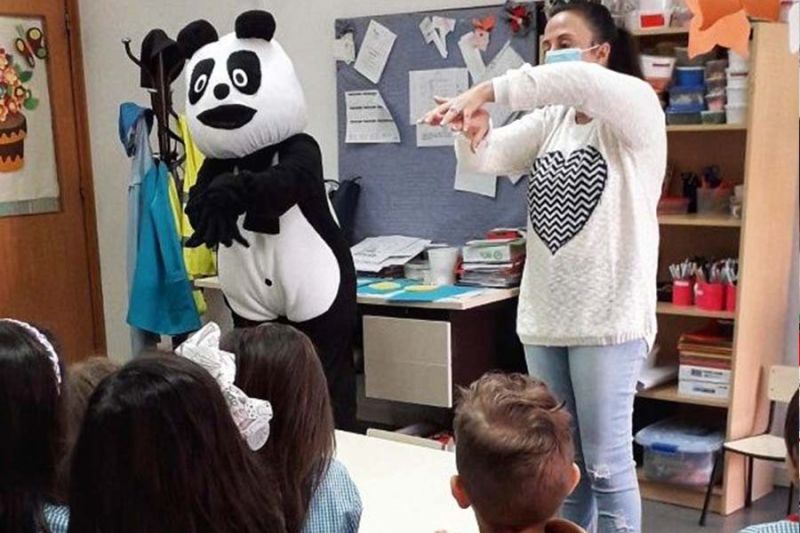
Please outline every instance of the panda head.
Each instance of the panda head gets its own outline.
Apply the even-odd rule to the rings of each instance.
[[[194,21],[179,33],[178,42],[188,62],[186,73],[186,116],[193,140],[200,151],[209,158],[239,158],[278,143],[304,130],[307,120],[305,98],[291,61],[278,42],[274,40],[275,22],[271,14],[264,11],[247,11],[236,19],[235,32],[219,38],[215,29],[205,20]]]

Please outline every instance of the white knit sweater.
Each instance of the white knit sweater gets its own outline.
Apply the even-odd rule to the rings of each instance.
[[[517,327],[522,343],[547,346],[610,345],[643,338],[652,346],[656,333],[656,282],[659,236],[656,210],[666,164],[666,136],[664,116],[654,91],[644,82],[585,61],[533,67],[528,64],[494,80],[495,100],[517,111],[533,111],[513,124],[492,130],[477,154],[472,154],[464,137],[456,141],[456,153],[461,165],[469,170],[494,175],[513,175],[530,171],[527,259],[522,281]],[[577,110],[593,118],[587,125],[576,124]]]

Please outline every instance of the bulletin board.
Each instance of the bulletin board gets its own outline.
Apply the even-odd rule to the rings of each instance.
[[[374,84],[354,68],[356,64],[337,61],[337,93],[339,168],[340,180],[360,176],[361,192],[355,221],[354,238],[356,242],[370,236],[401,234],[457,245],[482,236],[492,227],[520,227],[526,224],[526,199],[527,179],[521,179],[515,185],[506,177],[498,178],[495,198],[454,190],[456,163],[453,147],[417,147],[416,127],[409,121],[409,71],[466,67],[458,44],[459,38],[473,29],[472,20],[494,15],[498,21],[491,33],[488,47],[482,54],[487,65],[507,43],[526,61],[534,63],[538,57],[535,7],[532,2],[529,6],[533,14],[530,31],[515,34],[503,6],[449,10],[336,20],[336,37],[352,31],[357,55],[360,50],[370,21],[375,20],[397,36],[380,80]],[[349,144],[345,142],[347,122],[346,117],[345,92],[378,89],[399,130],[400,142],[396,144]],[[448,56],[445,60],[434,45],[426,43],[420,30],[422,20],[433,15],[455,19],[457,24],[446,40]]]

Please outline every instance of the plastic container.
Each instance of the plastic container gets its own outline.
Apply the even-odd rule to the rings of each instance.
[[[678,418],[671,418],[648,426],[638,432],[635,438],[636,443],[644,447],[644,473],[646,478],[657,482],[696,486],[707,485],[713,469],[714,455],[721,447],[724,441],[724,434],[722,430],[710,428],[701,424]]]
[[[708,311],[721,311],[725,309],[725,297],[726,289],[724,284],[720,283],[714,283],[698,282],[695,286],[695,303],[698,308]]]
[[[727,82],[727,78],[724,77],[720,79],[710,80],[706,80],[706,89],[707,93],[724,93],[728,86]]]
[[[708,61],[705,65],[705,79],[706,83],[713,82],[711,81],[725,80],[726,76],[726,70],[728,66],[728,61],[723,59],[721,60],[714,60]]]
[[[688,55],[688,47],[678,46],[675,47],[676,61],[676,65],[685,67],[688,66],[702,66],[709,61],[715,59],[714,53],[701,54],[690,59]]]
[[[426,283],[430,283],[430,265],[428,261],[415,261],[411,261],[404,266],[404,278]]]
[[[729,211],[730,199],[733,190],[729,187],[719,187],[714,189],[702,188],[697,188],[697,212],[700,214],[725,214]]]
[[[725,106],[726,114],[726,119],[727,123],[732,124],[744,124],[746,121],[747,109],[747,105],[733,105],[729,104]]]
[[[688,212],[688,208],[690,201],[688,198],[680,197],[662,197],[659,201],[657,207],[657,215],[676,215],[685,214]]]
[[[734,51],[729,49],[728,52],[728,61],[731,72],[743,72],[745,73],[749,71],[749,60],[740,55]]]
[[[705,88],[701,85],[692,87],[684,86],[675,86],[670,89],[670,104],[675,107],[686,106],[699,106],[703,108],[705,104],[704,99]]]
[[[737,286],[735,285],[729,284],[725,286],[726,293],[725,296],[726,307],[726,311],[731,312],[736,312],[737,294]]]
[[[703,86],[704,82],[705,70],[703,66],[688,66],[680,67],[680,66],[676,68],[676,85],[683,87],[692,87]]]
[[[701,112],[702,123],[705,124],[714,125],[725,124],[726,114],[724,110],[709,110]]]
[[[681,109],[675,109],[670,106],[667,109],[666,115],[667,125],[694,125],[702,123],[702,114],[701,116],[702,109],[691,110]]]
[[[726,70],[727,87],[747,87],[748,81],[748,72],[738,72],[732,71],[730,68]]]
[[[642,54],[640,57],[640,61],[643,74],[645,78],[671,78],[675,69],[676,58],[672,57]]]
[[[435,285],[447,285],[455,283],[455,270],[459,259],[460,249],[455,247],[448,247],[444,248],[434,248],[427,251],[430,267],[431,283]]]
[[[730,87],[726,89],[727,97],[727,103],[733,106],[747,106],[747,87]]]
[[[723,123],[724,121],[724,115],[726,100],[726,92],[716,92],[714,93],[710,93],[705,96],[706,105],[709,111],[718,112],[723,113]]]
[[[694,288],[692,280],[676,280],[673,282],[672,299],[672,303],[677,306],[681,306],[686,307],[694,305]]]

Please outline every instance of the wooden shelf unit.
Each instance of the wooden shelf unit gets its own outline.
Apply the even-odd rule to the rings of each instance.
[[[659,215],[658,220],[661,225],[670,226],[697,226],[716,227],[741,228],[741,219],[726,215],[683,214],[678,215]]]
[[[746,197],[742,219],[688,215],[659,217],[662,233],[659,264],[660,279],[665,279],[667,265],[694,254],[722,257],[738,253],[740,268],[736,313],[710,312],[662,303],[658,304],[660,356],[662,363],[677,364],[677,340],[681,332],[690,330],[706,319],[735,319],[730,400],[725,401],[678,396],[675,382],[638,394],[637,410],[658,410],[662,401],[665,414],[675,409],[710,409],[711,415],[726,423],[726,438],[731,439],[746,437],[762,430],[767,421],[766,368],[781,361],[783,350],[785,318],[789,313],[787,294],[796,283],[792,276],[793,232],[797,224],[798,170],[798,91],[797,58],[788,52],[788,26],[774,23],[755,23],[751,45],[749,101],[746,125],[668,126],[668,158],[678,171],[700,171],[704,166],[718,164],[725,178],[744,185]],[[746,466],[742,458],[729,453],[725,460],[722,485],[715,489],[710,509],[726,515],[744,507]],[[646,498],[696,508],[702,507],[703,491],[688,487],[656,483],[642,479],[642,496]],[[772,467],[757,467],[754,473],[753,498],[757,499],[772,490]],[[652,42],[658,35],[686,40],[685,32],[634,32]]]
[[[709,311],[701,309],[695,306],[680,306],[660,301],[657,305],[657,313],[664,315],[670,315],[702,318],[731,320],[735,319],[735,313],[727,311]]]
[[[641,497],[645,499],[658,501],[680,506],[698,509],[702,509],[705,495],[705,487],[700,487],[684,486],[657,482],[647,479],[644,474],[643,469],[639,468],[637,474],[639,481]],[[724,494],[722,486],[715,486],[712,490],[712,498],[710,504],[710,509],[715,512],[719,512],[721,508]]]
[[[728,408],[728,400],[720,400],[711,398],[697,397],[681,395],[678,392],[678,385],[676,381],[671,383],[660,385],[650,389],[638,392],[636,397],[657,400],[673,403],[721,408]]]
[[[635,30],[631,32],[631,35],[635,37],[650,37],[667,36],[676,35],[674,36],[688,35],[688,28],[660,27],[662,28],[645,29]]]

